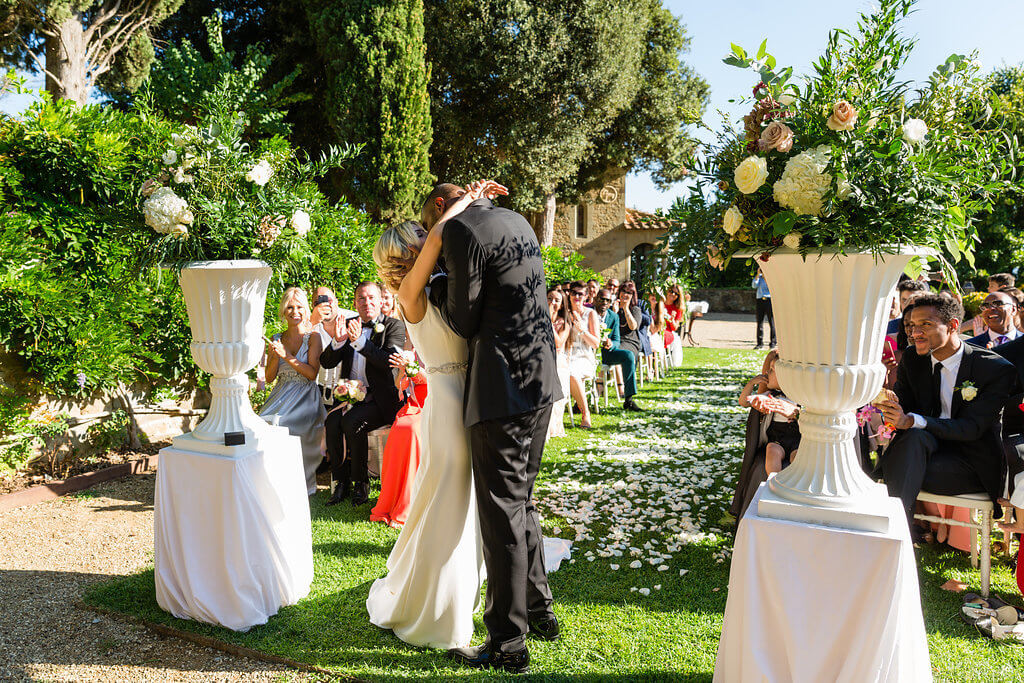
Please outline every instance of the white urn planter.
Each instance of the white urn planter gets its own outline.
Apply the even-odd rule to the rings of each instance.
[[[879,394],[887,372],[881,361],[884,331],[898,278],[913,257],[931,252],[918,248],[903,249],[899,254],[846,253],[807,254],[806,259],[793,249],[780,248],[765,261],[757,260],[769,286],[778,336],[779,360],[775,366],[779,383],[788,398],[802,405],[799,420],[801,439],[798,455],[791,465],[769,479],[758,506],[758,515],[870,531],[887,532],[889,515],[880,502],[888,495],[884,486],[873,481],[862,471],[854,444],[857,428],[855,412]]]
[[[254,413],[248,397],[249,381],[246,372],[256,366],[263,352],[262,332],[267,289],[272,270],[266,263],[256,260],[224,260],[192,263],[182,269],[179,280],[186,304],[192,336],[191,353],[198,367],[213,375],[210,382],[211,404],[206,417],[188,436],[192,440],[203,442],[215,447],[201,450],[226,454],[219,448],[238,440],[243,434],[245,443],[252,444],[268,433],[269,425]]]

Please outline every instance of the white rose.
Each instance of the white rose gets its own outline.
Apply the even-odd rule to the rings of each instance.
[[[783,239],[783,244],[787,247],[796,250],[800,247],[801,233],[794,231],[786,235]]]
[[[273,170],[269,163],[265,160],[260,160],[247,174],[245,178],[249,181],[261,186],[265,185],[270,179],[273,174]]]
[[[308,233],[311,228],[311,220],[309,214],[300,209],[294,212],[290,220],[290,225],[298,235],[303,236]]]
[[[766,158],[754,156],[749,156],[738,165],[734,173],[734,183],[741,192],[745,194],[752,194],[763,185],[768,176],[767,163]]]
[[[166,166],[170,166],[177,163],[178,157],[177,152],[173,150],[168,150],[162,155],[161,159],[162,163]]]
[[[173,182],[177,184],[187,184],[193,182],[194,178],[193,176],[186,174],[183,167],[179,167],[174,170]]]
[[[911,118],[906,121],[903,125],[903,139],[910,144],[918,144],[923,142],[928,132],[928,128],[925,122],[921,119]]]
[[[779,103],[785,106],[791,105],[797,101],[797,95],[792,91],[786,91],[780,95],[777,99]]]
[[[727,234],[731,236],[736,234],[740,229],[742,225],[743,217],[742,213],[734,206],[732,206],[724,213],[723,224],[723,228]]]
[[[964,401],[972,401],[976,398],[978,391],[974,386],[966,386],[961,389],[961,394]]]
[[[384,332],[385,328],[383,324],[379,323],[376,323],[373,329],[375,333],[380,333]]]

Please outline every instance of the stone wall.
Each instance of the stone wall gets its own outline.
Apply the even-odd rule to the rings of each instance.
[[[695,289],[690,292],[693,300],[709,302],[709,313],[755,313],[755,291],[752,287],[747,289]]]

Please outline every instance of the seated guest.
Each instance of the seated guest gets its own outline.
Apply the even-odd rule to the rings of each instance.
[[[988,292],[991,293],[999,290],[1005,287],[1015,287],[1015,276],[1009,273],[998,273],[989,276],[988,283]]]
[[[568,357],[570,377],[570,393],[580,410],[580,428],[588,429],[592,426],[589,405],[586,395],[586,383],[595,379],[597,362],[595,351],[601,342],[601,320],[592,308],[585,307],[582,303],[586,295],[586,289],[582,282],[572,282],[569,288],[569,296],[567,300],[571,327],[568,343]]]
[[[988,294],[981,306],[981,316],[987,326],[988,330],[968,340],[973,345],[988,348],[992,348],[1017,338],[1020,334],[1016,327],[1017,315],[1017,307],[1016,302],[1009,294],[999,291]]]
[[[634,296],[627,287],[632,282],[627,282],[620,287],[618,298],[619,307],[618,314],[618,327],[620,339],[620,347],[631,352],[634,357],[634,366],[638,368],[643,357],[643,347],[640,335],[640,329],[643,319],[643,314]]]
[[[358,380],[367,388],[364,400],[345,411],[333,410],[325,420],[326,438],[332,474],[337,486],[327,504],[336,505],[351,495],[353,507],[368,502],[369,480],[367,466],[369,432],[392,423],[397,415],[401,402],[391,369],[390,357],[394,349],[404,347],[406,339],[404,324],[400,320],[384,316],[381,312],[381,289],[375,282],[362,282],[356,287],[355,306],[358,315],[337,326],[331,343],[320,355],[320,364],[329,369],[341,365],[341,378]]]
[[[604,327],[608,332],[601,345],[602,362],[610,368],[617,365],[622,367],[624,383],[624,409],[638,412],[643,411],[633,398],[637,392],[635,376],[635,363],[633,353],[621,347],[619,332],[619,317],[610,307],[613,301],[610,291],[606,289],[601,289],[595,301],[594,312],[600,317]]]
[[[1013,523],[999,524],[1004,530],[1024,534],[1024,411],[1020,407],[1024,402],[1024,358],[1024,336],[995,348],[994,351],[1013,364],[1017,370],[1018,384],[1004,408],[1002,425],[1005,453],[1009,470],[1008,483],[1009,499],[1014,508],[1014,519]],[[1018,561],[1018,578],[1024,570],[1019,556]]]
[[[917,280],[913,280],[908,278],[900,281],[897,286],[897,299],[900,315],[890,320],[886,332],[887,335],[897,334],[901,330],[904,311],[907,307],[912,299],[920,293],[926,293],[929,291],[927,283]]]
[[[917,298],[909,319],[912,347],[906,350],[899,364],[895,388],[896,400],[879,401],[886,422],[898,430],[878,464],[890,494],[901,499],[910,525],[917,495],[923,490],[942,495],[985,492],[995,501],[1002,493],[1002,451],[998,426],[999,414],[1017,379],[1011,365],[992,351],[962,343],[958,333],[963,314],[962,306],[950,297],[928,294]],[[915,540],[921,540],[922,531],[914,529]]]
[[[355,312],[339,308],[337,299],[334,292],[330,288],[321,286],[316,289],[311,319],[312,331],[320,336],[322,349],[329,346],[338,325],[344,325],[346,319],[356,316]],[[325,406],[329,409],[335,405],[333,390],[338,378],[339,368],[325,368],[321,365],[317,379],[317,384],[320,389]]]
[[[664,336],[667,332],[667,314],[664,305],[655,292],[651,292],[648,296],[648,302],[650,307],[651,319],[651,323],[648,331],[650,339],[652,355],[652,371],[654,368],[654,364],[658,362],[659,357],[664,355],[665,351],[665,347]]]
[[[692,334],[693,327],[697,319],[702,317],[709,311],[709,303],[706,301],[692,301],[690,292],[686,291],[683,296],[685,304],[687,317],[690,319],[686,331],[685,336],[688,342],[692,346],[699,346]]]
[[[622,288],[630,294],[633,305],[639,306],[641,315],[637,331],[640,344],[640,356],[638,363],[646,362],[652,353],[649,334],[649,330],[652,320],[647,302],[640,299],[637,291],[636,284],[630,280],[622,283]]]
[[[682,338],[686,330],[686,308],[681,289],[677,283],[668,287],[665,297],[665,306],[669,322],[670,338],[666,338],[666,349],[672,365],[677,367],[682,364]]]
[[[759,440],[758,447],[763,443],[765,448],[765,471],[766,475],[778,472],[795,460],[800,439],[799,425],[796,421],[799,414],[799,406],[785,397],[779,385],[775,371],[775,365],[778,358],[778,351],[772,350],[766,358],[764,364],[768,371],[752,378],[742,390],[738,400],[740,406],[754,409],[763,415],[761,434],[763,438]]]
[[[278,416],[278,424],[287,427],[291,435],[300,437],[303,466],[308,496],[316,493],[316,471],[322,461],[321,440],[325,410],[316,382],[320,366],[321,340],[319,334],[312,334],[308,324],[310,312],[305,292],[298,287],[290,287],[283,293],[278,315],[287,325],[286,332],[275,334],[268,344],[266,374],[266,382],[276,382],[261,410],[260,416],[268,419],[272,416]]]
[[[402,355],[394,352],[388,360],[397,373],[396,383],[400,391],[406,395],[407,401],[400,409],[390,429],[382,455],[380,495],[370,514],[370,521],[379,521],[398,529],[406,522],[413,486],[420,459],[420,425],[422,409],[427,396],[427,383],[422,371],[409,378],[406,373],[406,362]],[[412,345],[408,341],[404,350],[413,351]]]

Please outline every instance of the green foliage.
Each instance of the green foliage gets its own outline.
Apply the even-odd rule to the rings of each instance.
[[[962,295],[962,302],[965,312],[965,320],[969,320],[980,314],[981,306],[987,295],[987,291],[976,291]]]
[[[36,418],[31,417],[32,401],[20,392],[0,385],[0,474],[24,469],[28,462],[46,449],[50,440],[66,433],[68,424],[65,416],[49,413]]]
[[[310,99],[310,95],[294,92],[293,85],[299,74],[299,68],[277,80],[268,77],[274,60],[257,46],[250,46],[243,60],[224,48],[223,23],[219,12],[203,19],[209,60],[186,39],[179,44],[168,45],[154,65],[146,87],[151,106],[167,118],[194,125],[223,109],[243,112],[247,123],[244,133],[246,138],[288,134],[291,128],[284,121],[289,105]]]
[[[426,92],[429,76],[424,53],[423,0],[388,0],[384,2],[339,2],[335,0],[303,0],[315,46],[324,62],[327,75],[327,91],[320,105],[340,144],[366,144],[363,154],[337,176],[345,195],[368,210],[376,219],[389,221],[419,214],[419,205],[432,183],[428,155],[431,139],[430,102]]]
[[[549,287],[559,283],[578,281],[585,282],[590,279],[600,279],[599,273],[580,264],[584,256],[578,252],[571,252],[566,255],[559,248],[551,246],[541,247],[543,259],[546,281]]]
[[[92,423],[87,430],[87,438],[89,443],[97,452],[102,453],[114,450],[120,450],[125,447],[128,437],[129,416],[124,410],[116,410],[108,417]]]

